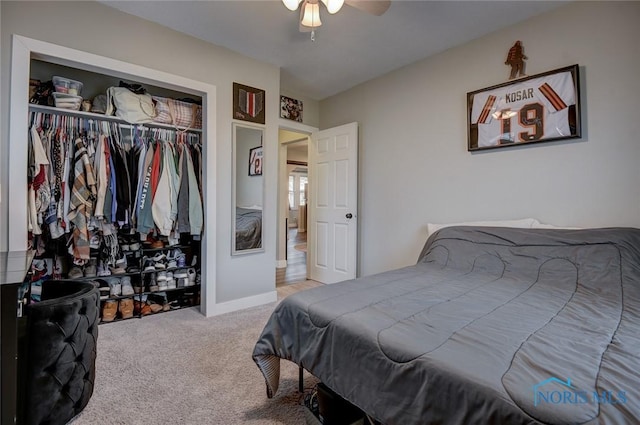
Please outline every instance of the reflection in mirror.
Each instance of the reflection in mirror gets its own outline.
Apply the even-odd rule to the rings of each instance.
[[[232,222],[233,229],[232,238],[232,254],[240,254],[260,251],[264,250],[262,242],[262,233],[264,194],[263,159],[263,129],[234,123],[233,128],[233,205]]]

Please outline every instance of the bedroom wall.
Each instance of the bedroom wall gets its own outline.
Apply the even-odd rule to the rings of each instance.
[[[264,238],[266,253],[231,257],[231,164],[232,82],[238,82],[266,90],[266,104],[275,106],[266,108],[265,160],[266,199],[276,199],[280,73],[277,67],[251,59],[228,50],[179,33],[167,28],[124,13],[95,2],[68,2],[64,1],[26,2],[1,1],[1,46],[0,147],[0,160],[2,191],[0,210],[0,250],[7,250],[7,187],[9,84],[12,33],[136,64],[215,85],[217,89],[217,241],[217,258],[208,260],[217,262],[217,303],[230,301],[274,292],[275,288],[274,266],[275,262],[276,201],[265,204]]]
[[[575,226],[640,226],[640,144],[637,136],[640,132],[637,106],[640,95],[640,49],[639,2],[573,2],[556,10],[403,68],[321,102],[321,129],[355,121],[360,125],[359,192],[360,222],[359,271],[362,276],[414,263],[425,241],[426,224],[465,221],[534,217],[543,222]],[[574,64],[580,64],[583,137],[577,140],[470,153],[466,149],[466,93],[506,81],[510,67],[503,65],[507,51],[516,40],[522,40],[527,57],[527,74],[534,74]]]

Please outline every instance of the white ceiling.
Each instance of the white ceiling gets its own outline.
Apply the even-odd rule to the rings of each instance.
[[[222,1],[218,0],[200,1],[176,0],[172,1],[100,1],[104,4],[235,51],[281,68],[281,90],[318,101],[393,70],[560,6],[568,0],[552,1],[459,1],[455,0],[441,1],[393,0],[389,10],[382,16],[375,16],[345,5],[336,15],[329,15],[322,7],[321,16],[323,25],[316,31],[316,41],[311,42],[309,33],[299,33],[298,28],[299,12],[291,12],[278,0],[247,1],[243,0]]]

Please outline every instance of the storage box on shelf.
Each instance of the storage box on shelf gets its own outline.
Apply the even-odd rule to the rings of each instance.
[[[58,76],[53,76],[52,79],[56,92],[79,96],[82,93],[83,83],[81,82],[64,77]]]

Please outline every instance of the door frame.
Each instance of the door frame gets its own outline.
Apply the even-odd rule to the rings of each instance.
[[[276,268],[283,268],[287,266],[286,257],[286,245],[287,241],[286,236],[286,218],[288,215],[288,210],[286,201],[288,198],[288,191],[285,191],[285,187],[284,183],[288,181],[287,172],[286,155],[288,142],[282,143],[279,139],[278,162],[278,195],[277,199],[278,205],[278,212],[276,245]],[[285,130],[300,133],[305,135],[310,139],[312,133],[319,131],[317,127],[311,126],[293,121],[280,118],[278,125],[279,130]],[[307,278],[308,276],[308,267],[307,269]],[[309,233],[307,230],[307,238]]]

